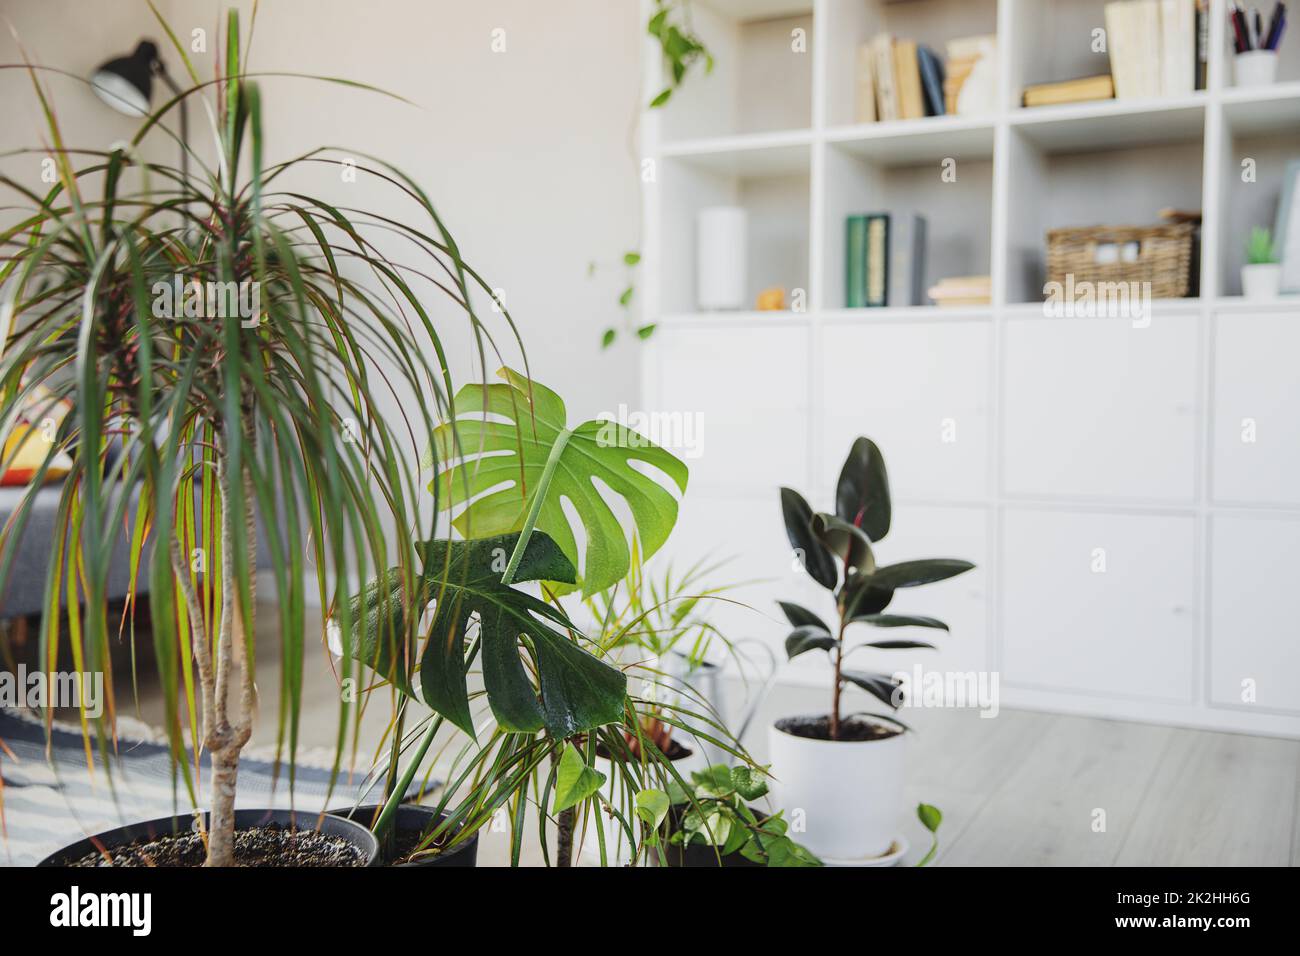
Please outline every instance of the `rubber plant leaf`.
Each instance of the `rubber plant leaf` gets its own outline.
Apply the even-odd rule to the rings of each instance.
[[[872,542],[878,542],[886,536],[890,528],[892,508],[885,462],[879,448],[869,439],[859,436],[852,446],[838,479],[836,497],[836,515],[844,521],[861,528]]]
[[[426,604],[433,601],[432,619],[418,663],[419,689],[414,688],[405,661],[415,655],[393,652],[396,647],[406,648],[400,575],[394,569],[353,598],[353,619],[366,622],[356,650],[362,661],[465,731],[474,732],[468,696],[466,638],[473,621],[477,621],[483,683],[491,709],[503,730],[519,732],[546,730],[559,739],[622,719],[626,690],[625,674],[586,652],[568,635],[576,630],[561,611],[525,592],[501,583],[502,567],[520,539],[516,533],[469,541],[436,540],[423,543],[419,601],[412,602],[412,614],[420,614]],[[574,567],[552,539],[542,533],[534,533],[526,545],[516,573],[516,581],[574,581]],[[523,652],[531,658],[531,667],[524,666]]]
[[[575,533],[560,502],[568,500],[582,526],[586,540],[581,583],[584,597],[607,589],[626,577],[631,563],[626,534],[603,492],[622,497],[630,513],[644,559],[653,555],[666,540],[677,518],[677,496],[633,463],[659,470],[684,494],[689,474],[685,463],[636,432],[614,421],[591,420],[570,429],[563,400],[553,391],[509,368],[497,371],[506,383],[464,386],[455,397],[456,419],[436,428],[430,450],[442,467],[433,486],[443,511],[466,505],[452,520],[453,527],[469,538],[536,529],[548,534],[576,567],[580,563]],[[559,592],[574,589],[559,582]]]

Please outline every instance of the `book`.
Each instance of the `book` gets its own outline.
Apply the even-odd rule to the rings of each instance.
[[[944,70],[943,63],[935,52],[926,46],[919,46],[917,51],[927,116],[943,116],[946,111],[944,87]]]
[[[917,44],[911,40],[898,40],[894,45],[894,60],[898,101],[899,118],[904,119],[922,118],[926,115],[924,97],[922,89]]]
[[[890,216],[888,224],[888,271],[887,302],[892,307],[918,306],[924,303],[926,257],[928,224],[924,217],[916,214]]]
[[[991,276],[946,277],[926,292],[937,305],[946,307],[975,306],[987,305],[991,303]]]
[[[1195,0],[1160,0],[1160,59],[1161,73],[1160,94],[1167,96],[1189,95],[1195,88],[1197,70],[1195,61],[1197,44],[1195,14]]]
[[[877,102],[877,117],[884,122],[900,118],[896,86],[895,73],[894,40],[889,34],[879,34],[872,41],[872,54]]]
[[[1127,0],[1108,3],[1104,9],[1104,18],[1107,40],[1107,45],[1116,98],[1129,98],[1141,95],[1135,67],[1136,22],[1133,5]]]
[[[1114,81],[1109,73],[1095,76],[1061,82],[1040,84],[1028,87],[1024,92],[1023,99],[1024,106],[1029,107],[1100,100],[1113,98],[1115,94]]]
[[[1197,0],[1196,17],[1196,77],[1195,88],[1200,91],[1208,88],[1208,71],[1210,23],[1208,5],[1208,0]]]
[[[845,273],[845,306],[849,308],[882,307],[888,304],[890,256],[890,217],[886,213],[851,215],[846,218]]]
[[[874,64],[872,45],[863,43],[858,49],[856,65],[857,71],[855,122],[860,123],[870,123],[877,121],[876,92],[874,78]]]
[[[960,91],[975,64],[981,58],[977,56],[966,56],[955,58],[949,57],[946,66],[946,76],[944,82],[944,91],[945,113],[954,115],[957,111],[957,103]]]

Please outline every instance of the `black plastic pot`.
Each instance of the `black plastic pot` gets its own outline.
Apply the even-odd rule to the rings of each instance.
[[[360,824],[334,816],[302,811],[245,809],[235,811],[235,829],[240,830],[273,824],[321,833],[342,839],[362,852],[368,866],[378,866],[378,844],[372,833]],[[160,818],[109,830],[69,845],[42,860],[38,867],[66,867],[70,863],[102,849],[109,850],[174,834],[186,833],[195,829],[197,821],[190,815]]]
[[[657,848],[656,852],[662,865],[670,867],[735,868],[748,867],[763,867],[764,864],[750,860],[738,852],[720,856],[715,847],[700,844],[682,845],[667,844]],[[671,811],[674,827],[680,827],[680,811],[673,807]],[[767,816],[767,812],[751,806],[751,810],[760,820]]]
[[[418,861],[393,864],[381,860],[377,865],[394,865],[400,867],[476,867],[479,834],[475,834],[446,853],[422,856]],[[403,831],[423,833],[446,816],[437,814],[433,808],[410,804],[402,804],[396,810],[396,824],[399,834]],[[372,804],[355,807],[340,808],[329,811],[333,815],[365,825],[376,819],[380,809],[379,805]]]

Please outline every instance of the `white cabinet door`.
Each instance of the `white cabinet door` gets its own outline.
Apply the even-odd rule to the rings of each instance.
[[[1214,383],[1214,465],[1212,492],[1218,502],[1300,504],[1300,360],[1300,308],[1294,314],[1220,315],[1215,320]]]
[[[1175,315],[1155,318],[1147,328],[1135,328],[1130,321],[1114,319],[1018,319],[1007,322],[1005,337],[1005,445],[1004,486],[1009,495],[1191,501],[1195,492],[1197,413],[1197,316]]]
[[[774,318],[770,328],[740,330],[734,327],[662,328],[655,334],[653,358],[648,362],[654,380],[649,384],[654,407],[645,410],[665,423],[680,422],[682,432],[690,431],[689,441],[660,441],[683,457],[691,470],[690,488],[697,491],[770,496],[775,501],[779,486],[789,485],[806,492],[808,463],[808,390],[809,332],[805,324],[781,324]]]
[[[1295,518],[1215,517],[1212,522],[1210,544],[1211,585],[1210,694],[1213,703],[1231,706],[1300,712],[1300,590],[1295,585],[1300,576],[1300,521]]]
[[[897,590],[888,612],[936,617],[949,625],[950,631],[918,628],[883,630],[856,624],[849,632],[853,642],[898,638],[926,641],[935,644],[937,650],[866,650],[854,653],[855,667],[867,663],[870,669],[892,672],[920,666],[924,671],[980,672],[989,669],[987,633],[988,541],[990,511],[984,508],[904,505],[895,509],[890,532],[874,551],[880,565],[924,558],[957,558],[973,562],[975,569],[957,577],[922,587]]]
[[[1195,539],[1192,517],[1061,512],[1033,509],[1007,509],[1003,517],[1001,623],[1003,680],[1017,686],[1158,701],[1189,702],[1192,698],[1195,627],[1194,599]]]
[[[760,497],[720,497],[689,491],[680,509],[678,522],[663,549],[647,564],[647,576],[659,583],[670,565],[676,579],[699,561],[724,564],[708,575],[707,586],[732,585],[716,600],[704,600],[699,608],[729,641],[759,637],[773,650],[779,663],[784,661],[783,640],[790,629],[776,601],[783,600],[797,603],[828,619],[834,609],[831,597],[801,569],[786,536],[778,493]]]
[[[876,442],[885,456],[894,497],[898,500],[976,501],[987,497],[990,331],[986,322],[833,324],[824,329],[818,388],[820,398],[821,464],[816,487],[831,489],[854,439],[862,434]]]

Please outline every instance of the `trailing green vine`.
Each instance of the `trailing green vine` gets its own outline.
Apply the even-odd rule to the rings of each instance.
[[[705,74],[712,73],[715,59],[705,44],[693,31],[690,15],[690,0],[655,0],[655,9],[647,24],[647,33],[656,39],[660,48],[667,85],[648,102],[648,109],[662,108],[682,85],[694,65],[702,63]],[[657,325],[651,323],[633,327],[629,318],[635,297],[636,271],[641,261],[641,252],[634,250],[622,254],[621,265],[626,271],[626,282],[617,301],[624,314],[624,331],[633,331],[642,342],[653,335]],[[617,340],[618,330],[612,326],[602,332],[601,347],[605,350]],[[594,261],[589,264],[588,275],[593,277],[600,267]],[[640,158],[633,144],[631,152],[639,174]]]

